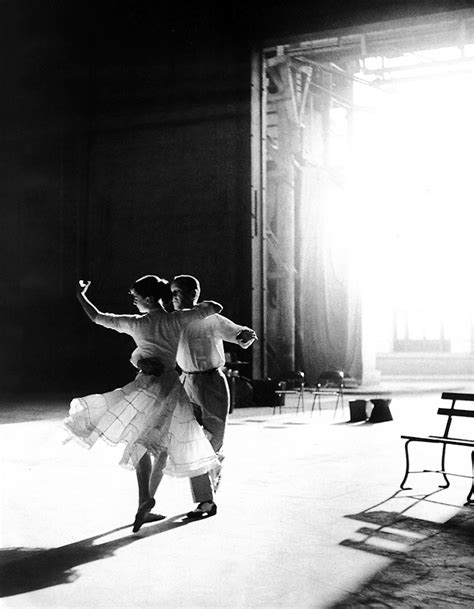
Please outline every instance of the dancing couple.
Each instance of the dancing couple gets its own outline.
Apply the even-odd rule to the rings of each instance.
[[[236,324],[220,315],[223,306],[213,301],[198,302],[201,286],[196,278],[188,275],[176,276],[171,283],[154,275],[147,275],[135,281],[129,291],[140,314],[113,314],[100,312],[87,295],[90,283],[81,280],[78,285],[77,298],[88,317],[95,323],[132,337],[136,345],[130,360],[138,371],[135,379],[123,387],[104,394],[96,394],[72,400],[65,426],[71,434],[90,449],[100,438],[113,445],[124,444],[124,452],[119,464],[136,470],[138,489],[138,507],[133,527],[136,533],[145,522],[152,522],[165,517],[151,513],[155,503],[154,496],[164,473],[176,477],[189,477],[194,501],[199,505],[186,516],[192,520],[215,515],[218,509],[213,497],[219,481],[223,457],[222,449],[229,406],[229,392],[226,378],[221,369],[225,362],[223,340],[236,343],[247,349],[256,339],[255,331]],[[175,311],[168,313],[164,306],[171,302]],[[181,369],[181,378],[176,369]]]

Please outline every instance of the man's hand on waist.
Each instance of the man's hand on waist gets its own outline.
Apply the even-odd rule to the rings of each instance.
[[[137,366],[144,374],[148,375],[152,375],[158,377],[163,373],[164,369],[164,365],[160,359],[160,358],[156,357],[140,358],[137,362]]]

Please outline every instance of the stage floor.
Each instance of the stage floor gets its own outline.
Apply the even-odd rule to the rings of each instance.
[[[374,606],[403,607],[474,606],[474,585],[471,575],[474,508],[462,507],[471,482],[454,477],[450,489],[440,491],[436,474],[416,475],[412,491],[398,491],[404,468],[402,433],[430,431],[435,423],[440,393],[397,395],[390,404],[394,420],[377,424],[349,423],[348,407],[335,417],[329,398],[321,414],[296,413],[293,404],[274,416],[271,408],[236,409],[229,419],[223,479],[217,495],[218,515],[196,523],[183,523],[184,513],[193,507],[188,480],[165,479],[158,492],[156,510],[168,516],[164,521],[144,526],[137,535],[130,530],[137,505],[135,474],[117,466],[121,450],[100,444],[88,452],[73,442],[61,443],[66,436],[60,424],[68,409],[63,399],[31,400],[7,404],[1,412],[0,438],[2,471],[1,558],[1,606],[16,608],[79,609],[157,608],[164,609],[307,609]],[[470,451],[455,448],[449,458],[470,475]]]

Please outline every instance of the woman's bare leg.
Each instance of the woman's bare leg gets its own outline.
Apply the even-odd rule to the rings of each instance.
[[[161,520],[166,517],[159,514],[149,514],[155,505],[155,501],[153,497],[162,478],[167,456],[166,453],[160,455],[154,462],[153,467],[150,455],[147,452],[138,463],[136,470],[139,494],[139,506],[135,518],[133,529],[134,532],[138,532],[142,525],[146,522],[153,522]]]
[[[151,458],[149,454],[146,452],[139,462],[136,468],[136,473],[138,485],[139,501],[139,507],[145,502],[151,499],[150,490],[149,491],[151,473],[152,469]]]
[[[155,457],[151,471],[149,482],[149,496],[154,497],[160,484],[163,477],[163,471],[166,464],[167,458],[167,452],[161,452],[158,457]]]

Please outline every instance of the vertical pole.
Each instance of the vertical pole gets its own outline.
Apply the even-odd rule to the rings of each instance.
[[[255,48],[252,53],[251,66],[251,194],[252,200],[251,227],[252,267],[252,326],[260,339],[253,345],[252,356],[252,374],[254,379],[265,378],[267,374],[267,368],[265,344],[265,325],[266,321],[265,304],[265,215],[264,211],[265,157],[265,94],[262,51]]]
[[[277,155],[279,172],[276,207],[276,235],[278,246],[277,297],[278,301],[277,318],[277,334],[274,338],[274,343],[277,348],[281,367],[287,371],[293,370],[295,366],[295,172],[295,158],[294,151],[298,149],[297,140],[299,133],[296,122],[294,94],[288,100],[288,92],[292,90],[292,75],[289,64],[281,70],[285,93],[282,100],[278,104],[279,146]]]

